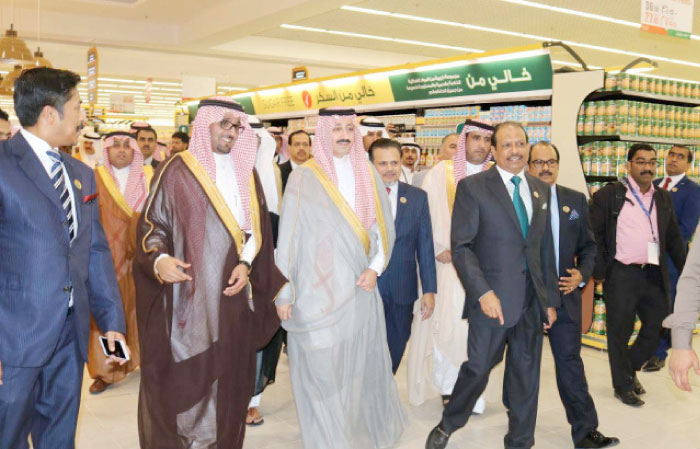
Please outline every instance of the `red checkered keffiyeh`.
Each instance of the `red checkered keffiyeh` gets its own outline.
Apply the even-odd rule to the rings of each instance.
[[[366,153],[363,146],[361,132],[355,123],[354,142],[349,153],[355,177],[355,201],[354,210],[365,229],[369,229],[376,223],[376,214],[375,201],[371,176],[373,176],[370,170]],[[312,153],[316,162],[337,187],[338,180],[333,161],[332,138],[332,130],[336,122],[342,117],[351,117],[356,124],[356,116],[353,109],[338,109],[330,108],[321,110],[316,128],[315,137],[312,144]]]
[[[458,140],[458,147],[453,159],[454,163],[454,168],[455,180],[458,184],[459,181],[467,176],[466,143],[467,135],[471,132],[478,132],[487,136],[492,136],[494,128],[489,123],[471,120],[467,120],[462,130]],[[492,158],[490,151],[482,166],[482,171],[487,169]]]
[[[231,112],[239,118],[243,127],[230,153],[233,162],[245,217],[245,223],[240,223],[241,228],[245,230],[251,230],[249,182],[253,172],[258,144],[256,136],[249,124],[247,116],[241,105],[228,97],[216,96],[200,102],[198,111],[193,124],[193,130],[189,150],[204,168],[214,183],[216,182],[216,164],[214,159],[209,126],[213,123],[222,121],[225,114]]]
[[[109,160],[108,150],[114,143],[114,138],[127,139],[128,145],[133,150],[133,158],[129,168],[129,174],[127,180],[127,184],[124,190],[124,198],[131,209],[136,212],[141,212],[148,195],[148,184],[144,174],[143,167],[144,161],[143,156],[139,149],[136,141],[131,134],[121,131],[108,134],[104,137],[103,144],[102,164],[109,172],[116,183],[118,182],[114,174],[114,169]]]

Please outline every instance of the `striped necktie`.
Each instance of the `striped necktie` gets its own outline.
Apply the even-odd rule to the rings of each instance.
[[[65,182],[64,171],[61,155],[52,151],[47,151],[47,153],[54,162],[50,171],[50,177],[54,187],[59,194],[60,202],[64,211],[69,230],[70,238],[71,243],[75,236],[75,223],[73,215],[70,195],[67,186]]]

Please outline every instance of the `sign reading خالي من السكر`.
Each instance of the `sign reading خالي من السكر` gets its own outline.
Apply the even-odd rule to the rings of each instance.
[[[249,114],[297,113],[333,106],[353,107],[363,105],[411,102],[452,97],[466,97],[478,95],[546,90],[552,88],[552,67],[549,52],[543,51],[538,53],[528,52],[527,57],[515,54],[512,58],[483,62],[477,60],[456,66],[452,64],[429,70],[417,70],[390,75],[375,74],[321,82],[310,82],[302,85],[234,96]]]
[[[689,40],[692,33],[694,0],[641,0],[641,30],[660,34],[664,34]]]

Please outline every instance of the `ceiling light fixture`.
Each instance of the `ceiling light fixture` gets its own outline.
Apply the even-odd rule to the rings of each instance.
[[[524,33],[517,32],[495,28],[476,25],[429,18],[411,15],[351,6],[341,6],[341,9],[361,13],[390,17],[407,20],[442,25],[492,33],[531,39],[542,42],[547,41],[560,40],[567,45],[595,50],[603,52],[639,57],[643,57],[675,64],[700,68],[700,63],[698,63],[660,56],[641,53],[589,44]]]
[[[11,0],[10,13],[11,18],[10,29],[6,30],[5,36],[0,41],[0,62],[14,65],[27,63],[32,61],[32,54],[24,41],[18,37],[17,31],[14,28],[14,0]]]

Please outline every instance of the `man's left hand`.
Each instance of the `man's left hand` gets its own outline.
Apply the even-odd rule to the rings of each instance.
[[[565,270],[571,275],[569,277],[561,276],[559,282],[560,291],[564,292],[565,294],[569,294],[575,290],[583,281],[580,271],[575,268]]]
[[[435,305],[435,297],[434,293],[425,293],[421,300],[421,306],[422,320],[428,319],[433,313]]]
[[[368,292],[373,291],[376,286],[378,274],[373,270],[368,268],[364,270],[358,279],[356,285],[362,289]]]
[[[127,345],[125,337],[122,333],[114,331],[107,331],[104,335],[107,339],[108,344],[108,348],[111,352],[115,351],[116,347],[115,340],[120,340],[127,356],[130,356],[130,350]],[[128,361],[125,359],[119,358],[113,355],[110,355],[105,363],[109,364],[118,363],[119,365],[123,365]]]
[[[249,274],[248,267],[243,264],[238,264],[233,270],[228,282],[229,287],[226,288],[223,292],[225,296],[233,296],[237,294],[248,284]]]
[[[544,329],[547,330],[551,328],[556,321],[557,319],[557,313],[555,308],[551,307],[549,307],[548,309],[547,307],[547,312],[548,324],[544,324]]]

